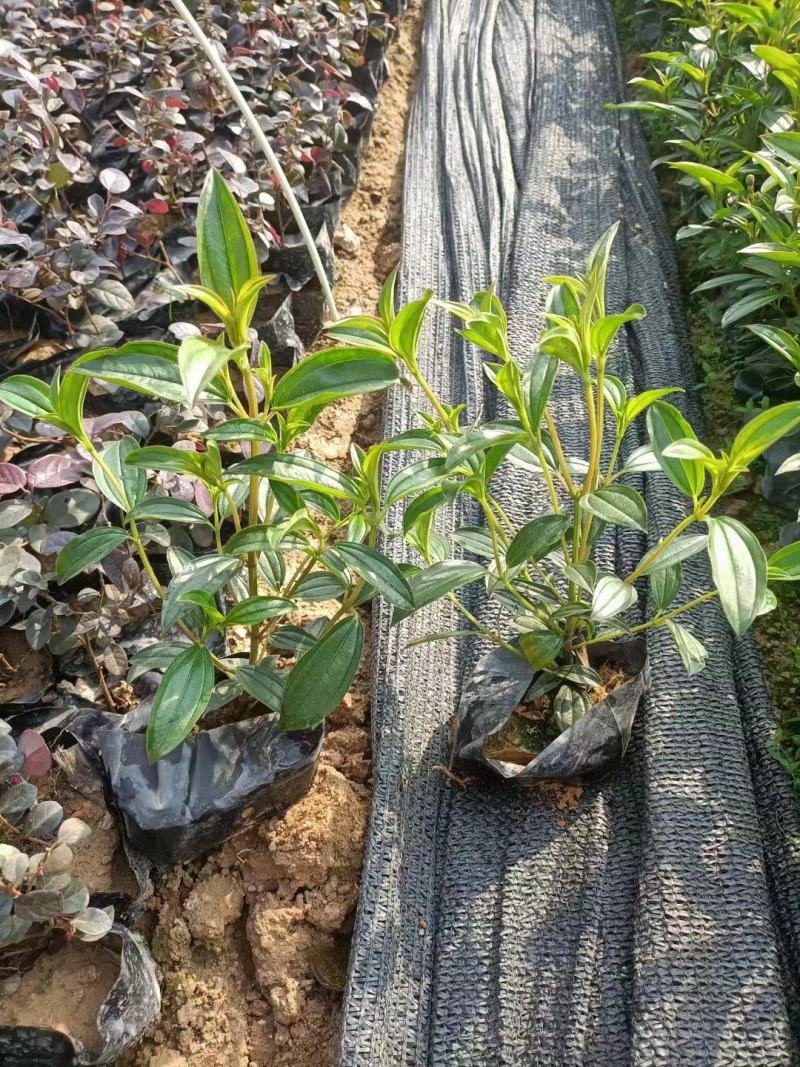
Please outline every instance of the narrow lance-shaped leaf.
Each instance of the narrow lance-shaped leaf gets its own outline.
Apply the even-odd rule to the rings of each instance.
[[[361,658],[363,643],[363,628],[359,619],[352,615],[335,624],[295,665],[287,676],[280,718],[281,728],[285,730],[307,729],[315,726],[334,710],[348,691]]]
[[[653,450],[663,471],[683,493],[694,499],[700,496],[704,487],[705,473],[703,462],[695,460],[673,459],[664,456],[664,449],[670,444],[678,440],[696,437],[691,427],[678,410],[666,402],[658,401],[651,406],[647,414],[647,425]]]
[[[260,475],[268,479],[284,482],[294,486],[311,489],[333,496],[354,501],[359,498],[358,488],[353,479],[335,469],[310,458],[300,455],[276,453],[267,453],[242,461],[229,468],[226,473],[230,475]]]
[[[217,294],[229,308],[233,307],[239,292],[248,281],[258,276],[259,270],[255,248],[242,212],[221,175],[212,169],[206,178],[198,205],[197,228],[198,259],[202,283]]]
[[[470,583],[485,577],[486,569],[479,564],[457,560],[446,560],[434,564],[428,568],[410,577],[408,583],[411,589],[414,605],[413,610],[417,610]],[[412,612],[402,609],[395,609],[392,621],[396,624],[406,618]]]
[[[537,561],[543,558],[558,545],[571,524],[570,517],[563,515],[543,515],[529,522],[518,531],[508,547],[506,554],[506,562],[509,567],[514,567],[528,561]]]
[[[413,611],[415,606],[412,591],[405,577],[396,565],[381,553],[367,546],[348,542],[336,543],[335,551],[343,559],[347,566],[368,582],[392,604],[402,610]]]
[[[69,542],[60,552],[57,557],[55,571],[57,579],[62,583],[68,581],[102,560],[127,540],[128,536],[127,531],[114,527],[97,527],[80,534]]]
[[[214,668],[210,653],[205,647],[193,645],[175,658],[167,669],[154,699],[146,734],[146,749],[149,762],[155,762],[168,754],[186,738],[208,705],[214,683]]]
[[[309,403],[324,404],[339,398],[381,390],[400,381],[396,360],[390,355],[355,347],[335,347],[308,356],[285,373],[277,384],[272,399],[272,408],[281,410]]]
[[[639,493],[630,486],[618,484],[602,488],[591,494],[584,501],[584,506],[590,513],[605,521],[616,525],[634,528],[647,533],[647,510],[645,502]]]
[[[779,440],[786,436],[800,425],[800,402],[790,402],[763,411],[750,420],[739,432],[735,438],[731,448],[731,460],[747,468],[755,459]]]

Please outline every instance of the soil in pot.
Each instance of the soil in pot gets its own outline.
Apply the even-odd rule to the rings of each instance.
[[[562,730],[553,714],[550,695],[544,695],[528,703],[517,705],[505,725],[498,731],[488,737],[482,750],[487,757],[525,766],[559,736]],[[616,690],[628,677],[615,663],[605,663],[597,670],[603,683],[588,692],[590,707],[598,704]]]
[[[0,1026],[26,1026],[52,1029],[80,1040],[89,1050],[98,1052],[103,1044],[96,1025],[98,1011],[120,973],[119,957],[101,942],[93,943],[73,941],[41,955],[26,973],[5,978],[0,985]]]

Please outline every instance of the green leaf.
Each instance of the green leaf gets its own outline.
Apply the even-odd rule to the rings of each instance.
[[[465,637],[480,637],[479,631],[474,630],[455,630],[451,631],[442,631],[421,636],[410,641],[405,645],[405,649],[409,649],[427,644],[440,642],[454,638]]]
[[[240,666],[237,670],[235,677],[245,691],[256,701],[273,711],[280,712],[284,697],[285,685],[284,678],[274,669],[266,664]]]
[[[484,567],[476,563],[457,560],[446,560],[434,564],[409,578],[408,583],[411,590],[415,611],[468,584],[483,578],[487,573]],[[393,613],[392,622],[397,624],[410,615],[412,611],[396,608]]]
[[[702,671],[705,666],[708,655],[708,651],[702,643],[687,629],[677,622],[670,620],[667,625],[681,659],[690,677]]]
[[[130,511],[127,517],[128,521],[154,521],[167,523],[211,525],[209,519],[198,506],[192,503],[175,497],[165,496],[153,496],[144,499]]]
[[[307,356],[283,375],[276,386],[272,400],[272,408],[285,409],[310,403],[325,404],[336,399],[381,390],[400,381],[396,360],[391,355],[356,347],[335,347]]]
[[[634,528],[647,533],[647,510],[645,502],[641,495],[633,488],[622,484],[616,484],[598,490],[587,497],[584,501],[584,507],[592,514],[606,522],[616,525]]]
[[[701,552],[706,548],[708,539],[706,534],[693,534],[679,537],[669,544],[663,551],[643,572],[651,575],[663,569],[685,560]]]
[[[778,301],[782,298],[783,294],[780,289],[771,289],[765,292],[752,293],[738,300],[727,308],[720,322],[721,327],[725,329],[744,318],[753,312]]]
[[[791,363],[796,369],[800,370],[800,344],[796,338],[785,329],[761,324],[747,325],[747,328]]]
[[[622,326],[629,322],[641,320],[646,314],[644,307],[640,304],[632,304],[621,314],[606,315],[596,321],[591,327],[591,340],[593,348],[601,358],[605,356],[611,344]]]
[[[201,457],[198,453],[169,446],[157,445],[144,447],[133,450],[126,455],[126,462],[129,466],[157,470],[164,470],[193,477],[202,476],[203,464]]]
[[[767,575],[767,561],[763,550],[753,533],[738,520],[728,517],[706,518],[709,533],[708,550],[713,577],[724,613],[737,636],[742,636],[748,629],[758,614],[764,597]]]
[[[387,330],[381,320],[372,316],[364,315],[357,315],[348,317],[325,328],[325,334],[344,345],[362,349],[366,348],[381,351],[393,357],[393,353],[389,346]]]
[[[167,669],[154,698],[146,733],[146,750],[149,761],[153,763],[164,757],[181,743],[189,734],[207,707],[214,684],[214,669],[210,653],[205,647],[192,646],[175,658]]]
[[[692,162],[674,162],[669,164],[671,168],[685,173],[694,178],[709,192],[715,187],[743,194],[744,188],[741,183],[733,176],[702,163]]]
[[[535,562],[542,559],[557,546],[571,525],[570,517],[563,515],[543,515],[529,522],[518,531],[508,547],[506,554],[506,562],[509,567],[514,567],[529,561]]]
[[[795,581],[800,580],[800,541],[785,546],[777,550],[768,560],[768,578],[772,581]]]
[[[130,661],[126,680],[131,683],[149,671],[165,671],[177,656],[188,649],[187,642],[169,641],[149,645],[134,655]]]
[[[734,439],[730,453],[731,461],[746,468],[766,450],[800,426],[800,402],[789,402],[763,411],[747,422]]]
[[[326,570],[315,570],[308,575],[298,584],[294,595],[300,600],[316,602],[339,599],[345,592],[346,586],[341,577],[333,574]]]
[[[275,630],[270,639],[270,646],[276,649],[300,653],[305,653],[316,644],[317,637],[307,629],[296,625],[288,625]]]
[[[242,212],[221,175],[212,169],[207,176],[199,199],[197,222],[197,241],[200,276],[202,283],[218,295],[232,309],[245,283],[260,274],[255,248]]]
[[[309,729],[315,726],[337,707],[349,689],[361,658],[363,643],[363,627],[358,617],[350,616],[335,624],[295,665],[287,677],[281,712],[280,723],[283,730]]]
[[[29,375],[13,375],[4,380],[0,385],[0,401],[14,410],[35,418],[45,418],[55,413],[51,400],[49,388],[42,381]]]
[[[344,561],[349,569],[354,571],[368,582],[392,604],[402,610],[413,611],[415,606],[412,591],[405,577],[395,564],[380,552],[366,546],[349,542],[340,542],[335,545],[335,551]]]
[[[715,459],[712,450],[695,438],[681,438],[666,446],[663,451],[663,455],[668,458],[696,460],[704,464],[713,463]]]
[[[562,650],[564,641],[562,635],[549,630],[540,630],[523,633],[519,638],[519,644],[529,665],[535,670],[539,670],[553,663]]]
[[[204,590],[213,595],[218,592],[241,570],[242,564],[239,559],[214,554],[201,557],[187,564],[170,582],[165,592],[162,604],[162,629],[168,632],[183,612],[180,597],[187,592],[195,590]]]
[[[445,459],[437,457],[417,461],[406,466],[391,478],[386,488],[385,502],[387,508],[410,495],[429,488],[444,480],[448,475]]]
[[[388,276],[382,288],[379,300],[379,312],[385,328],[389,330],[395,317],[395,293],[397,272],[398,268],[394,268]]]
[[[291,454],[275,453],[268,453],[247,459],[228,468],[226,473],[230,475],[261,475],[268,479],[287,483],[292,486],[314,490],[336,497],[355,501],[359,499],[359,490],[353,479],[335,469],[304,456]]]
[[[426,290],[422,297],[405,305],[394,317],[389,328],[389,341],[392,348],[405,362],[412,366],[416,363],[419,338],[428,304],[432,296],[432,290]]]
[[[56,561],[55,572],[59,582],[64,583],[82,573],[92,566],[98,563],[128,539],[127,531],[114,527],[97,527],[80,534],[64,546],[59,553]]]
[[[682,568],[681,563],[677,562],[654,571],[650,578],[650,588],[658,611],[665,611],[674,600],[679,590],[682,579]]]
[[[243,418],[235,418],[227,421],[213,428],[203,432],[203,437],[209,440],[218,441],[234,441],[238,442],[244,439],[256,439],[274,444],[277,438],[273,429],[255,419]]]
[[[185,391],[177,361],[177,350],[174,346],[152,342],[133,342],[114,350],[102,350],[79,358],[73,365],[77,372],[162,400],[181,404],[185,403]],[[204,392],[201,399],[224,403],[224,395],[210,385]]]
[[[702,462],[695,460],[672,459],[664,456],[664,449],[673,442],[684,439],[691,439],[696,437],[690,425],[676,408],[664,401],[656,401],[647,411],[647,425],[652,447],[661,468],[677,488],[693,499],[698,498],[702,492],[705,479],[705,470]]]
[[[633,586],[624,582],[615,575],[611,574],[605,574],[600,577],[595,587],[592,598],[592,609],[591,616],[592,620],[602,622],[608,621],[632,607],[637,602],[637,594]]]
[[[186,405],[193,409],[205,388],[233,356],[233,352],[221,345],[202,337],[188,337],[182,341],[177,354],[178,367],[184,389]]]
[[[224,621],[226,626],[245,625],[256,625],[268,619],[274,618],[294,610],[295,606],[292,601],[282,597],[256,595],[245,599],[236,604],[227,614]]]
[[[544,415],[551,393],[558,368],[558,361],[543,353],[538,351],[530,360],[523,375],[522,384],[522,395],[531,427],[536,433]]]
[[[273,527],[263,524],[256,524],[247,527],[236,533],[232,534],[224,545],[224,554],[235,555],[246,555],[252,552],[258,552],[271,547],[270,534]]]
[[[589,703],[588,695],[581,690],[569,685],[562,685],[558,690],[553,700],[553,710],[559,729],[563,731],[575,725],[584,715],[588,709]]]
[[[190,604],[199,607],[205,616],[213,622],[221,621],[223,617],[213,596],[206,589],[195,589],[181,594],[179,597],[180,602]]]
[[[105,446],[100,453],[104,464],[111,472],[124,491],[124,497],[120,494],[116,485],[110,481],[103,467],[94,459],[92,467],[93,476],[102,494],[126,512],[141,500],[147,490],[147,478],[144,470],[132,467],[127,464],[127,456],[138,449],[138,442],[131,436],[126,436]]]
[[[504,444],[522,443],[526,440],[521,424],[509,421],[488,423],[467,431],[460,439],[455,440],[448,450],[445,459],[445,468],[449,473],[465,462],[474,454]]]
[[[657,401],[668,395],[683,391],[676,388],[666,388],[648,389],[628,399],[624,409],[624,424],[626,428],[636,418],[644,412]]]

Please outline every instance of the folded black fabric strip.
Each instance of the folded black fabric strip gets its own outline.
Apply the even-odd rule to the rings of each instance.
[[[689,680],[662,629],[650,639],[652,686],[623,767],[607,784],[583,791],[574,812],[562,812],[536,792],[480,782],[460,792],[435,767],[447,762],[449,730],[462,681],[477,655],[477,642],[405,648],[415,635],[453,628],[449,607],[437,605],[393,629],[384,611],[376,619],[374,728],[375,797],[345,1011],[341,1061],[347,1067],[534,1065],[613,1067],[739,1065],[775,1067],[797,1063],[800,1028],[800,821],[787,780],[768,752],[773,721],[753,642],[735,642],[714,603],[693,614],[690,626],[711,649],[707,671]],[[429,0],[420,83],[408,134],[402,285],[405,300],[429,286],[442,296],[463,299],[495,280],[508,309],[518,358],[524,359],[540,328],[546,275],[579,270],[602,229],[621,219],[610,278],[614,310],[640,300],[649,313],[617,351],[615,371],[635,390],[671,384],[687,390],[678,401],[699,431],[701,419],[669,232],[636,120],[602,106],[622,96],[622,76],[610,5],[599,0]],[[445,398],[467,402],[470,416],[496,417],[477,351],[455,338],[443,314],[436,313],[424,338],[424,369]],[[543,510],[544,492],[535,479],[516,469],[497,481],[501,503],[519,521]],[[686,504],[665,478],[652,474],[644,485],[653,540],[672,526]],[[576,452],[584,446],[582,400],[564,378],[557,395],[559,429]],[[601,546],[601,559],[630,571],[647,545],[634,531],[620,531]],[[416,400],[397,390],[387,401],[386,436],[413,425]],[[685,565],[684,595],[708,586],[707,562],[699,556]],[[410,459],[394,455],[387,476]],[[402,559],[398,541],[385,546]],[[466,511],[453,521],[477,521]]]

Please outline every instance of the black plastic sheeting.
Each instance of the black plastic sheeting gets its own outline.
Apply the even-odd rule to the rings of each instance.
[[[663,630],[649,640],[651,690],[638,714],[624,765],[606,784],[585,789],[570,813],[533,790],[484,780],[462,792],[435,767],[448,762],[450,733],[462,682],[475,663],[475,642],[405,648],[414,636],[454,627],[446,602],[391,628],[385,607],[375,620],[374,804],[344,1012],[341,1063],[347,1067],[518,1067],[522,1064],[585,1067],[742,1065],[776,1067],[797,1063],[800,1026],[800,820],[788,780],[769,752],[773,720],[754,643],[734,640],[715,605],[704,604],[689,624],[711,649],[706,672],[689,679]],[[622,219],[611,275],[613,308],[641,300],[649,317],[629,328],[614,369],[631,389],[676,384],[688,390],[678,402],[699,430],[702,423],[669,232],[636,120],[602,107],[622,97],[622,72],[608,0],[429,0],[419,85],[408,136],[401,296],[408,300],[430,285],[443,297],[462,299],[496,279],[510,314],[516,351],[522,359],[539,331],[548,274],[579,270],[601,230]],[[422,359],[426,372],[447,400],[467,402],[469,416],[499,417],[474,349],[459,340],[442,314],[425,334]],[[653,474],[645,483],[652,542],[681,515],[686,504],[665,478]],[[497,481],[502,505],[524,522],[544,508],[544,490],[518,470]],[[557,391],[558,425],[574,451],[585,441],[581,398],[566,377]],[[623,529],[600,545],[600,562],[630,569],[645,547],[643,536]],[[410,427],[416,400],[397,390],[388,397],[386,436]],[[708,563],[699,556],[686,563],[683,596],[708,586]],[[389,459],[387,477],[413,457],[397,453]],[[400,541],[387,541],[385,548],[400,559]],[[476,522],[468,509],[454,520]]]
[[[100,1040],[98,1050],[87,1049],[79,1040],[61,1032],[37,1027],[0,1027],[0,1064],[4,1067],[78,1067],[115,1063],[122,1052],[140,1038],[149,1024],[158,1016],[161,1004],[160,989],[154,963],[142,937],[116,923],[106,938],[110,944],[117,942],[120,955],[120,974],[98,1010],[97,1024]],[[64,975],[64,982],[69,984],[70,976]]]

